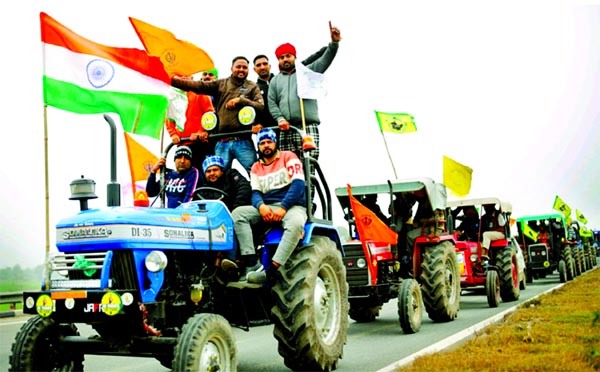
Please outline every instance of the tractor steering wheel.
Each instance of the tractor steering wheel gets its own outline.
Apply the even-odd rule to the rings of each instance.
[[[229,196],[226,192],[217,188],[206,186],[202,186],[197,188],[193,191],[192,196],[194,198],[196,197],[201,200],[221,200],[225,198],[228,198]],[[205,193],[212,192],[216,192],[221,195],[217,199],[211,198],[207,197],[209,196],[202,195],[203,191]]]

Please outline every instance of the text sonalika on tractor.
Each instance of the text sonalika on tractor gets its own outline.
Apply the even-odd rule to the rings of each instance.
[[[234,371],[237,367],[237,349],[231,325],[247,330],[254,325],[273,323],[279,352],[286,366],[295,370],[332,370],[336,368],[345,344],[348,324],[347,289],[341,240],[331,221],[331,198],[319,164],[307,154],[302,166],[314,168],[315,178],[306,177],[307,191],[316,190],[314,197],[307,197],[307,210],[312,211],[313,199],[320,204],[320,216],[308,215],[303,237],[286,263],[281,266],[275,279],[264,284],[240,283],[219,265],[225,254],[235,250],[232,215],[221,200],[195,200],[170,209],[120,206],[120,187],[114,181],[109,187],[108,208],[87,209],[87,200],[96,197],[90,183],[75,188],[71,199],[81,201],[81,212],[60,221],[56,227],[58,253],[49,260],[42,290],[24,292],[24,313],[32,315],[19,331],[11,348],[10,370],[82,370],[85,354],[155,357],[163,366],[176,370],[211,370]],[[262,262],[267,268],[282,236],[282,227],[273,224],[258,243],[262,250]],[[79,336],[75,323],[88,323],[97,334],[91,338]],[[115,126],[109,116],[104,115],[111,128],[111,148],[115,149]],[[112,174],[116,174],[116,151],[111,151]],[[210,135],[211,140],[219,140],[218,135]],[[162,154],[165,159],[172,144]]]

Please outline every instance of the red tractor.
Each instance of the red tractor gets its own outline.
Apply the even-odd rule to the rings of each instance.
[[[452,226],[456,240],[456,249],[460,270],[460,276],[461,288],[485,287],[489,307],[497,307],[501,300],[506,302],[518,300],[520,294],[520,288],[524,286],[525,281],[522,264],[519,265],[518,254],[519,248],[514,239],[510,239],[510,216],[512,212],[512,207],[510,203],[492,197],[485,198],[458,200],[447,202],[453,217]],[[488,252],[483,252],[483,239],[490,239]],[[495,221],[505,221],[500,223]]]
[[[335,192],[348,222],[351,239],[344,244],[346,273],[349,288],[350,318],[358,322],[372,322],[378,316],[382,305],[397,297],[400,326],[405,333],[414,333],[419,330],[424,307],[430,319],[436,322],[447,322],[456,319],[460,305],[460,288],[458,268],[453,236],[448,232],[447,224],[446,189],[444,185],[427,178],[411,180],[396,180],[386,183],[336,188]],[[397,241],[387,243],[360,236],[356,222],[371,223],[374,215],[397,234]],[[355,198],[372,212],[371,216],[356,216],[349,197]],[[430,221],[415,228],[420,210],[428,210],[431,216]],[[388,214],[381,211],[383,205]]]

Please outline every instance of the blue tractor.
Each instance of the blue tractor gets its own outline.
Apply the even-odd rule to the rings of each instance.
[[[174,370],[233,371],[237,369],[236,345],[231,325],[247,330],[252,326],[272,323],[280,354],[286,366],[295,370],[334,370],[342,356],[348,328],[348,300],[341,239],[331,220],[331,196],[317,161],[306,155],[303,166],[316,169],[314,177],[307,171],[307,192],[315,191],[315,196],[309,195],[307,210],[312,211],[313,200],[320,201],[322,219],[309,214],[304,235],[288,262],[280,268],[281,275],[273,282],[261,284],[239,282],[219,266],[224,254],[236,249],[231,213],[221,200],[196,200],[172,209],[120,205],[120,189],[114,180],[116,173],[115,127],[110,117],[104,116],[111,127],[112,182],[108,186],[108,208],[88,209],[88,200],[96,197],[91,183],[84,179],[72,182],[72,199],[80,201],[81,210],[75,215],[63,219],[56,225],[56,245],[59,253],[48,259],[45,278],[39,291],[31,291],[23,293],[24,313],[33,315],[20,329],[11,348],[10,369],[14,371],[31,370],[82,370],[85,354],[154,357],[164,366]],[[263,264],[269,264],[282,234],[281,226],[271,226],[260,242]],[[97,334],[90,337],[80,336],[77,323],[89,324]],[[167,156],[170,144],[162,156]]]

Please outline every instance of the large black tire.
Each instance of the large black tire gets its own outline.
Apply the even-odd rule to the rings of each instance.
[[[531,270],[526,264],[526,283],[533,283],[534,275],[533,270]]]
[[[190,318],[183,327],[174,350],[174,357],[172,365],[174,371],[236,371],[237,367],[236,346],[234,334],[227,320],[220,315],[208,313],[197,314]]]
[[[500,292],[500,279],[498,273],[494,270],[488,270],[486,277],[486,281],[485,285],[487,300],[490,307],[498,307],[501,299]]]
[[[567,278],[568,281],[574,279],[575,275],[575,270],[572,253],[571,248],[570,246],[563,246],[561,252],[561,259],[565,262]]]
[[[564,283],[567,282],[567,270],[565,261],[561,259],[558,264],[558,268],[559,276],[560,283]]]
[[[283,266],[279,268],[272,290],[275,304],[272,310],[274,325],[273,333],[278,342],[278,352],[283,357],[285,365],[292,370],[320,370],[329,371],[334,370],[343,354],[343,348],[346,342],[348,325],[348,289],[342,257],[334,242],[327,238],[318,236],[312,238],[311,244],[299,247]]]
[[[398,313],[400,325],[404,333],[411,334],[418,332],[421,326],[423,315],[423,300],[420,287],[417,281],[409,278],[402,281],[401,287],[398,296]]]
[[[349,315],[351,319],[359,323],[366,323],[374,321],[379,315],[382,307],[381,305],[377,306],[370,307],[362,305],[354,304],[350,303]]]
[[[425,251],[421,267],[422,271],[420,278],[421,288],[423,296],[424,305],[430,319],[436,322],[445,322],[450,321],[456,318],[460,307],[460,291],[461,293],[459,270],[454,245],[449,242],[443,242],[435,246],[427,247]]]
[[[500,294],[503,301],[506,302],[514,301],[518,300],[520,296],[519,277],[518,271],[516,250],[513,247],[509,246],[499,250],[496,256],[496,265],[498,268],[498,272],[500,280]]]
[[[46,318],[39,316],[30,317],[17,334],[11,348],[11,354],[9,358],[9,371],[83,371],[83,354],[79,354],[64,350],[60,340],[66,336],[75,336],[79,335],[76,327],[71,324],[58,324],[50,318]]]
[[[572,250],[574,259],[575,275],[578,276],[582,274],[583,273],[582,262],[580,253],[580,249],[577,247],[573,247]]]
[[[519,283],[519,288],[521,291],[526,289],[527,288],[528,278],[527,270],[525,267],[523,270],[523,276]]]

